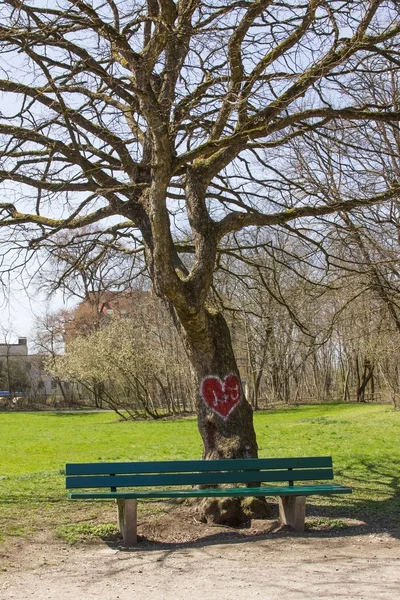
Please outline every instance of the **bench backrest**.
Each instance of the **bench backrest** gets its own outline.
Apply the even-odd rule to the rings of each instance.
[[[297,481],[333,480],[332,457],[306,457],[299,458],[195,460],[152,462],[85,463],[71,464],[66,464],[66,489],[77,489],[110,488],[112,492],[119,488],[180,486],[189,485],[248,484],[258,485],[265,482],[288,482],[291,486]]]

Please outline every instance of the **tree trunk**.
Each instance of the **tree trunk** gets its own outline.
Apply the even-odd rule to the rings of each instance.
[[[180,318],[180,323],[189,358],[191,362],[196,389],[196,403],[198,419],[198,426],[203,442],[203,458],[208,459],[257,457],[257,445],[253,422],[253,411],[244,394],[233,350],[229,329],[223,316],[219,313],[207,309],[203,309],[192,318]]]
[[[349,382],[350,373],[350,369],[348,366],[345,376],[342,401],[345,402],[350,402]]]
[[[219,313],[204,308],[192,318],[180,319],[182,333],[191,363],[195,385],[198,426],[203,442],[203,459],[244,458],[257,457],[258,451],[253,422],[253,411],[245,397],[233,350],[229,329],[223,316]],[[221,498],[211,499],[205,498],[197,506],[198,519],[204,521],[228,525],[238,525],[254,518],[269,518],[270,510],[265,498],[254,498],[249,502],[239,498]]]
[[[374,365],[370,362],[368,358],[364,358],[364,363],[363,370],[362,379],[358,386],[357,393],[357,402],[364,403],[366,402],[365,395],[366,390],[367,386],[373,376],[374,369]]]

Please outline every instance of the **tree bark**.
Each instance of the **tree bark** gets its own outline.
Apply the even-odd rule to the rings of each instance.
[[[193,316],[178,315],[180,328],[192,367],[192,378],[195,383],[195,387],[198,427],[203,443],[203,459],[246,458],[258,457],[258,450],[253,423],[253,411],[245,396],[232,346],[230,332],[223,315],[208,308],[203,308]],[[204,499],[198,507],[199,520],[230,525],[238,525],[260,514],[266,519],[269,515],[269,507],[264,499],[258,499],[254,506],[245,507],[242,500],[235,498],[222,498],[212,500]]]
[[[225,320],[221,313],[205,308],[192,318],[179,318],[181,329],[192,368],[195,383],[198,426],[203,442],[203,459],[240,458],[257,457],[258,450],[253,423],[253,411],[245,396],[234,354],[229,329]]]

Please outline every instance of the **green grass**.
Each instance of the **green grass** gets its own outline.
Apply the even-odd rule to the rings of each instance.
[[[59,527],[57,531],[57,536],[61,539],[71,544],[73,544],[84,539],[103,538],[111,538],[119,532],[116,524],[110,523],[99,524],[87,523],[82,524],[76,524]]]
[[[67,502],[63,474],[65,462],[187,459],[201,457],[201,443],[194,418],[152,422],[119,422],[113,413],[56,414],[52,413],[0,413],[0,540],[6,536],[33,535],[42,528],[56,530],[86,521],[94,528],[101,524],[103,518],[114,510],[110,503],[91,504]],[[336,482],[352,486],[355,492],[350,496],[312,498],[308,503],[308,515],[334,519],[355,518],[383,528],[400,526],[400,499],[399,484],[400,446],[399,442],[400,414],[387,406],[373,405],[335,405],[329,404],[297,407],[255,414],[255,424],[261,457],[333,455]],[[98,505],[107,513],[99,513]]]

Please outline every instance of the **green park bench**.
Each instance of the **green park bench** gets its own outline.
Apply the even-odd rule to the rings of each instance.
[[[82,490],[68,493],[68,497],[73,500],[102,499],[117,499],[119,525],[125,544],[134,544],[137,540],[137,499],[149,499],[222,497],[279,496],[279,510],[281,522],[292,527],[297,531],[304,531],[306,496],[351,493],[351,488],[326,482],[333,479],[332,457],[305,457],[297,458],[195,460],[152,462],[84,463],[66,465],[66,488]],[[102,492],[101,488],[110,488]]]

